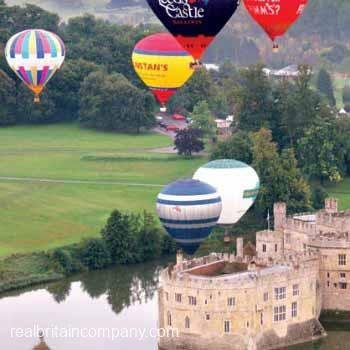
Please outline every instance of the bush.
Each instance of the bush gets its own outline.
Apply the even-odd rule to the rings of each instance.
[[[100,239],[90,239],[83,242],[81,250],[81,261],[85,266],[91,270],[95,270],[104,268],[108,266],[111,262],[109,252],[104,242]]]
[[[74,273],[82,271],[82,267],[77,260],[73,258],[71,253],[70,252],[66,250],[61,248],[56,248],[52,253],[51,258],[56,265],[60,273],[61,272],[65,274],[65,275],[69,275]]]
[[[311,199],[312,201],[312,205],[315,210],[323,209],[325,200],[328,196],[328,194],[326,190],[321,186],[317,186],[313,188],[312,189],[312,195]]]
[[[161,247],[163,256],[164,255],[168,255],[176,253],[177,249],[177,245],[175,241],[167,234],[164,234],[162,237]]]

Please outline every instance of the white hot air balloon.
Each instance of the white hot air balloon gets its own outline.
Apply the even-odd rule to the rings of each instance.
[[[219,219],[218,224],[223,225],[232,225],[239,221],[240,219],[248,210],[253,204],[258,194],[260,186],[260,181],[258,176],[254,169],[245,163],[235,160],[227,159],[211,161],[197,170],[193,177],[195,179],[207,183],[216,188],[222,200],[222,211]]]

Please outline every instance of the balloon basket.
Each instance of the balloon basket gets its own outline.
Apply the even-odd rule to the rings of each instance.
[[[201,62],[198,60],[195,61],[190,63],[190,68],[194,70],[196,70],[202,68],[203,66],[202,62]]]
[[[167,112],[167,108],[165,106],[161,106],[163,107],[160,107],[160,112],[162,113],[166,113]]]
[[[277,43],[273,43],[273,50],[272,48],[273,53],[278,53],[279,51],[279,45]]]
[[[39,104],[40,102],[40,96],[39,95],[35,95],[34,98],[34,103]]]

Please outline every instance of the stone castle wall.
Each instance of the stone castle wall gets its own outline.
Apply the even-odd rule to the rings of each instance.
[[[171,273],[166,269],[161,275],[161,288],[159,292],[160,318],[160,325],[166,329],[175,328],[181,333],[178,339],[170,338],[160,338],[160,346],[169,349],[186,346],[190,349],[207,349],[206,345],[214,341],[216,349],[256,349],[259,342],[259,349],[273,349],[268,339],[277,338],[288,344],[296,343],[299,339],[292,339],[290,331],[305,322],[316,324],[319,310],[317,305],[318,295],[318,259],[313,255],[305,255],[301,264],[300,260],[296,269],[293,258],[281,265],[243,272],[227,276],[209,277],[198,275],[192,275],[189,270],[182,270],[178,268]],[[274,308],[285,306],[285,320],[275,321]],[[286,288],[280,299],[276,297],[275,288]],[[225,259],[219,259],[209,263],[208,272],[211,264],[221,264]],[[292,303],[296,303],[297,313],[292,314]],[[226,261],[234,261],[234,257],[226,255]],[[308,341],[313,336],[308,332]],[[214,260],[213,256],[206,259]]]

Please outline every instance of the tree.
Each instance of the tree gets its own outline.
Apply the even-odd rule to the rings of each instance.
[[[216,159],[234,159],[242,161],[250,165],[252,161],[252,153],[251,149],[252,145],[249,134],[243,131],[239,131],[234,134],[229,138],[223,141],[220,141],[217,145],[213,150],[211,154],[211,159],[215,160]]]
[[[95,270],[104,268],[108,266],[111,262],[108,249],[107,248],[104,241],[100,239],[89,239],[84,241],[81,248],[81,260],[83,264],[91,270]]]
[[[189,128],[190,129],[185,129],[178,131],[176,135],[174,145],[175,143],[175,148],[178,152],[179,155],[184,155],[190,157],[192,156],[192,153],[196,153],[201,152],[204,148],[204,144],[202,140],[201,141],[202,134],[201,130],[197,129]]]
[[[276,143],[272,142],[272,134],[270,130],[263,128],[259,131],[251,134],[253,161],[252,166],[257,172],[260,178],[261,186],[259,194],[257,198],[255,208],[261,215],[265,215],[268,208],[272,210],[273,203],[280,201],[284,201],[288,204],[288,208],[292,212],[303,211],[311,208],[311,204],[310,199],[311,195],[309,186],[302,176],[300,171],[297,166],[297,162],[292,149],[284,149],[281,154],[278,153]]]
[[[322,181],[327,180],[334,182],[337,182],[341,180],[344,166],[344,148],[339,147],[337,134],[334,123],[327,121],[319,121],[319,123],[311,127],[306,131],[305,136],[299,140],[297,146],[298,155],[303,172],[311,178],[318,179]]]
[[[263,66],[259,65],[250,67],[248,70],[241,70],[241,76],[242,84],[237,93],[238,107],[237,115],[240,129],[247,131],[256,131],[264,126],[268,127],[271,114],[271,107],[273,102],[271,85],[266,74],[262,71]]]
[[[342,95],[344,105],[350,104],[350,86],[347,85],[343,88]]]
[[[209,109],[208,103],[205,101],[200,101],[194,108],[192,113],[190,115],[193,121],[192,126],[194,129],[198,129],[202,131],[203,135],[210,136],[208,137],[212,137],[215,135],[216,129],[216,125],[212,115]]]
[[[154,125],[155,121],[153,114],[153,98],[148,94],[134,86],[123,76],[119,74],[114,74],[110,75],[104,72],[97,71],[89,74],[83,82],[80,91],[80,104],[79,121],[84,126],[105,131],[109,131],[140,132],[141,128],[149,128]]]
[[[124,264],[131,263],[135,262],[135,253],[134,249],[136,245],[136,239],[133,229],[133,219],[130,215],[122,213],[118,210],[114,210],[109,218],[105,227],[101,230],[102,237],[109,251],[112,263],[117,264]]]
[[[16,123],[16,89],[14,81],[4,72],[0,70],[0,126],[11,125]]]
[[[322,68],[319,72],[317,78],[317,83],[316,83],[318,91],[321,93],[327,98],[329,105],[333,107],[334,106],[336,105],[336,100],[334,94],[334,90],[332,80],[330,75],[326,69]]]
[[[141,216],[141,225],[138,238],[138,245],[140,248],[141,260],[144,261],[150,260],[160,256],[162,251],[161,244],[161,237],[162,233],[159,226],[156,222],[154,217],[151,213],[144,211]]]
[[[76,120],[79,115],[79,107],[80,97],[79,92],[82,83],[87,76],[91,73],[102,69],[103,68],[92,62],[89,62],[82,59],[73,60],[67,60],[60,71],[54,77],[47,88],[48,88],[62,120]]]

